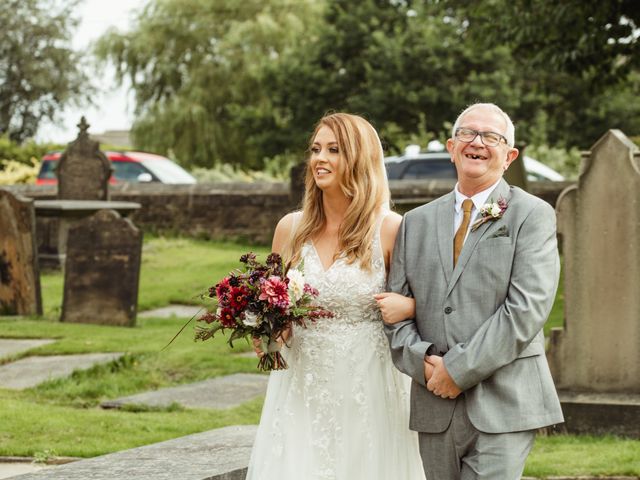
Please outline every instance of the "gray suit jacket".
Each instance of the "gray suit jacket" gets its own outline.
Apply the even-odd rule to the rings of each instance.
[[[489,433],[498,433],[528,430],[562,422],[563,416],[545,355],[542,328],[552,307],[559,278],[559,261],[556,238],[555,211],[547,203],[502,180],[489,197],[495,202],[501,197],[507,199],[508,207],[502,218],[487,222],[468,235],[455,268],[453,264],[454,208],[455,192],[406,213],[396,240],[388,283],[389,290],[414,297],[416,301],[416,318],[385,327],[394,362],[399,369],[413,378],[411,397],[411,429],[424,432],[441,432],[448,428],[456,401],[435,396],[425,388],[423,357],[428,347],[433,344],[443,354],[446,368],[465,396],[469,418],[478,430]]]

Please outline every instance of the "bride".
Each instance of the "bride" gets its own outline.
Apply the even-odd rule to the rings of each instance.
[[[294,265],[301,264],[308,283],[319,290],[318,303],[335,314],[335,318],[321,318],[306,328],[294,327],[282,350],[290,368],[271,372],[264,405],[246,480],[424,480],[416,432],[409,431],[409,379],[395,369],[392,363],[381,317],[373,296],[385,290],[385,279],[401,217],[389,211],[389,192],[380,140],[374,128],[362,117],[341,113],[334,113],[321,118],[312,137],[306,177],[306,191],[302,211],[286,215],[277,225],[273,241],[273,251],[280,253]]]

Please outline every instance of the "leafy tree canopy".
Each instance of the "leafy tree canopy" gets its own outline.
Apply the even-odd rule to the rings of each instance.
[[[0,135],[8,135],[11,140],[21,142],[35,134],[42,119],[53,119],[66,104],[78,102],[86,97],[87,79],[81,67],[80,58],[70,47],[71,33],[78,23],[71,13],[78,0],[2,0],[0,11],[0,113]]]
[[[484,100],[499,104],[515,119],[519,139],[529,143],[587,148],[608,128],[621,128],[630,135],[640,131],[640,106],[631,99],[638,96],[637,2],[618,0],[608,2],[496,0],[321,0],[155,0],[138,16],[135,28],[128,33],[110,32],[98,44],[98,56],[117,65],[119,79],[130,78],[138,104],[133,136],[139,147],[174,154],[186,164],[204,166],[222,162],[254,169],[263,167],[264,159],[293,151],[299,156],[316,121],[329,110],[343,110],[364,115],[379,129],[391,152],[400,150],[410,141],[444,140],[457,114],[468,104]]]
[[[97,49],[98,57],[114,61],[120,79],[130,78],[136,95],[137,118],[133,127],[134,140],[141,147],[174,154],[186,164],[208,166],[221,161],[248,167],[260,166],[263,157],[271,157],[279,152],[269,144],[269,135],[279,129],[278,112],[273,110],[269,92],[263,84],[263,79],[271,64],[277,65],[283,52],[295,47],[296,43],[316,22],[321,3],[313,0],[164,0],[149,3],[138,17],[136,27],[129,33],[111,32],[100,40]]]
[[[589,76],[594,89],[601,89],[626,77],[631,71],[640,67],[640,42],[638,42],[640,22],[640,3],[635,0],[586,1],[582,0],[486,0],[480,3],[469,0],[452,0],[450,4],[466,6],[470,22],[481,25],[482,37],[490,42],[508,43],[512,46],[515,57],[525,58],[538,68],[558,70],[573,76]]]

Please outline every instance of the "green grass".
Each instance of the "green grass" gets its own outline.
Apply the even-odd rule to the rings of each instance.
[[[132,328],[58,322],[62,300],[63,279],[61,272],[45,272],[41,278],[45,313],[43,318],[0,318],[0,330],[5,338],[55,338],[58,342],[31,350],[28,354],[49,355],[100,352],[124,352],[125,356],[118,360],[83,371],[76,372],[69,378],[53,380],[23,391],[0,390],[0,455],[46,456],[53,455],[88,457],[134,447],[223,426],[258,422],[262,403],[261,398],[230,410],[149,409],[142,411],[103,410],[98,405],[102,401],[153,389],[197,381],[217,376],[240,372],[256,372],[257,359],[241,357],[235,354],[252,350],[245,342],[237,342],[231,350],[222,336],[205,343],[193,341],[193,330],[189,327],[167,348],[162,350],[185,323],[185,319],[138,318],[136,326]],[[264,257],[268,250],[237,244],[151,237],[145,240],[139,292],[139,311],[175,303],[198,304],[200,294],[238,265],[240,255],[252,250]],[[4,363],[26,356],[26,352],[3,360]]]
[[[553,306],[548,319],[544,327],[545,336],[549,336],[551,329],[557,327],[562,327],[564,324],[564,270],[561,270],[561,274],[559,284],[559,286]]]
[[[625,475],[640,475],[640,441],[610,436],[593,437],[595,436],[552,435],[538,437],[526,464],[525,475],[539,477],[566,475],[577,476],[581,475],[585,476],[600,475],[604,476]]]
[[[256,424],[259,420],[262,398],[229,410],[185,409],[177,406],[155,409],[102,410],[98,405],[102,401],[158,388],[197,381],[216,376],[240,372],[255,372],[256,360],[234,354],[252,350],[245,342],[237,342],[231,350],[222,337],[203,343],[194,343],[192,329],[188,328],[167,349],[161,350],[184,323],[184,319],[139,319],[134,328],[58,323],[62,293],[62,277],[61,273],[47,272],[42,276],[45,317],[28,319],[0,318],[1,337],[24,338],[57,338],[56,343],[31,350],[29,354],[47,355],[98,352],[124,352],[125,356],[119,360],[74,373],[71,377],[47,382],[25,391],[0,390],[0,455],[32,456],[42,458],[55,455],[89,457],[234,424]],[[139,311],[175,303],[199,304],[198,295],[236,266],[240,255],[252,249],[263,256],[268,251],[244,245],[172,238],[147,237],[145,241],[139,295]],[[574,475],[640,475],[640,441],[606,437],[555,435],[538,438],[524,472],[531,476]],[[560,288],[547,328],[562,325],[563,294]]]

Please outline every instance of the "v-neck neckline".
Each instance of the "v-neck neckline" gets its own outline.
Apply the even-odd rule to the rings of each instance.
[[[331,270],[334,266],[342,257],[342,255],[338,256],[329,266],[325,268],[325,266],[320,255],[316,248],[314,243],[313,240],[309,240],[309,243],[313,251],[317,258],[324,274]]]

